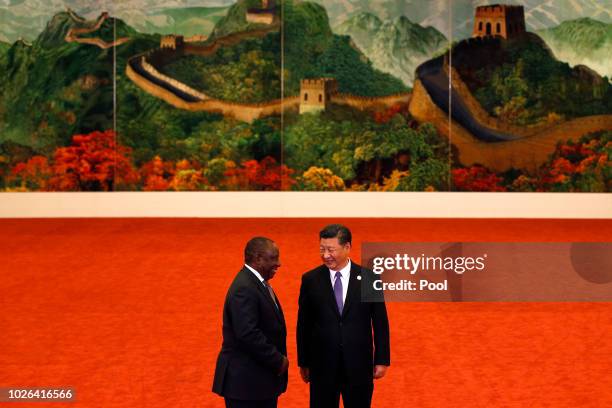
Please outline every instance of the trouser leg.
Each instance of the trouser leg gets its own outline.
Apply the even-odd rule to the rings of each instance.
[[[370,384],[360,385],[342,385],[341,391],[344,408],[371,408],[371,403],[373,391],[373,385],[371,382]]]
[[[310,408],[339,408],[340,390],[339,385],[324,384],[310,381]]]
[[[268,400],[258,400],[254,401],[248,400],[238,400],[225,398],[225,404],[226,408],[277,408],[277,398],[272,399]]]

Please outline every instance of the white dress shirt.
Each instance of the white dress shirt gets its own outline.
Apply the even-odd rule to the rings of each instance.
[[[346,298],[348,289],[350,274],[351,266],[351,262],[349,258],[346,266],[339,271],[341,273],[342,290],[343,300],[343,304],[347,303],[346,302]],[[338,271],[334,271],[328,268],[330,272],[330,276],[332,288],[333,289],[335,283],[336,277],[336,273]]]
[[[263,278],[259,273],[259,272],[247,264],[245,264],[245,267],[249,269],[260,281],[266,288],[270,294],[270,297],[271,295],[273,301],[277,307],[278,309],[278,302],[273,290],[269,284],[267,284]]]
[[[257,271],[253,268],[247,264],[245,264],[245,268],[246,267],[260,280],[261,283],[265,285],[264,279],[263,278],[259,273],[258,271]]]

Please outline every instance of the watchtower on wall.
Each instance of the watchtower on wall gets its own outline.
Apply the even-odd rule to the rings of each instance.
[[[261,0],[260,7],[256,8],[252,8],[247,10],[246,17],[247,22],[254,23],[270,25],[274,23],[275,15],[275,0]]]
[[[525,26],[524,7],[515,5],[505,5],[493,4],[495,5],[481,6],[477,7],[475,12],[474,27],[472,37],[501,36],[506,39],[518,36],[526,31]]]
[[[304,79],[301,81],[300,100],[300,114],[311,112],[325,111],[331,101],[333,95],[338,92],[338,87],[336,79],[332,78],[319,78],[315,79]]]
[[[184,44],[184,37],[182,36],[170,35],[165,35],[167,36],[162,36],[160,43],[160,48],[163,49],[167,49],[178,50],[183,48]]]

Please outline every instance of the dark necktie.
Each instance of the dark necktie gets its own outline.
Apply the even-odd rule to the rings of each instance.
[[[336,272],[335,277],[335,281],[333,289],[335,298],[339,313],[342,314],[343,308],[343,287],[341,279],[341,275],[342,276],[340,272]]]
[[[276,299],[276,297],[272,288],[265,280],[264,283],[264,287],[265,285],[274,303],[278,310],[278,305]]]

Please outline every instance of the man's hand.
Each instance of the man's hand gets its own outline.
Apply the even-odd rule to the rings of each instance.
[[[283,356],[282,364],[279,370],[278,375],[280,376],[284,374],[288,369],[289,365],[289,360],[286,358],[288,357]]]
[[[309,383],[310,379],[310,377],[309,368],[305,367],[300,367],[300,374],[302,378],[305,383]]]
[[[373,374],[374,379],[379,379],[385,376],[386,372],[387,372],[388,366],[381,365],[377,365],[374,367]]]

